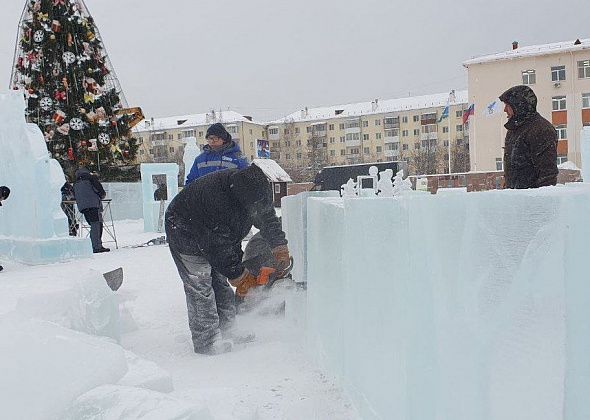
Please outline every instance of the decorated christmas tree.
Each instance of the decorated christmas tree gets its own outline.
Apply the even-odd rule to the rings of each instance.
[[[71,173],[79,165],[85,165],[91,170],[99,172],[104,180],[132,178],[136,172],[135,157],[138,146],[130,130],[142,117],[141,110],[137,108],[128,108],[117,78],[109,60],[97,28],[85,5],[83,0],[27,0],[20,23],[11,82],[12,89],[23,89],[27,102],[26,116],[29,122],[37,124],[43,133],[51,156],[58,160],[67,173]]]

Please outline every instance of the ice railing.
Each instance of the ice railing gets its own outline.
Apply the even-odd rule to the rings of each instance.
[[[293,274],[296,280],[307,281],[306,317],[310,353],[345,386],[365,418],[439,419],[571,419],[590,418],[590,402],[585,396],[590,386],[590,322],[590,290],[588,262],[590,255],[590,187],[583,183],[525,191],[494,191],[464,194],[412,194],[391,198],[347,198],[301,195],[283,198],[283,221],[294,257],[301,260]]]

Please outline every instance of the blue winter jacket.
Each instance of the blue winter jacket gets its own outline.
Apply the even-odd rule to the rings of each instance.
[[[197,156],[186,179],[185,186],[198,178],[213,172],[220,170],[232,168],[242,169],[249,166],[248,160],[243,155],[238,145],[233,140],[221,149],[216,151],[211,149],[209,145],[205,145],[202,153]]]

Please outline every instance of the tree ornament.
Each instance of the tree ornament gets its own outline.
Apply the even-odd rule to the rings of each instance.
[[[68,33],[67,36],[67,41],[68,47],[71,47],[73,44],[73,38],[71,33]]]
[[[61,30],[61,24],[58,20],[54,20],[53,19],[51,28],[54,33],[59,33]]]
[[[54,42],[56,41],[56,37],[55,34],[51,34],[50,37],[50,41]]]
[[[50,110],[53,104],[53,103],[52,99],[48,97],[45,97],[40,100],[40,106],[42,110],[46,111]]]
[[[87,39],[91,42],[95,40],[96,38],[95,34],[93,32],[89,31],[86,34]]]
[[[40,12],[37,14],[39,22],[40,21],[43,22],[47,20],[48,20],[48,14],[47,14]]]
[[[53,5],[56,6],[61,6],[59,5],[65,6],[65,0],[53,0]]]
[[[33,38],[36,43],[42,43],[45,38],[45,34],[43,30],[37,30],[36,32],[35,30],[34,36]]]
[[[94,103],[95,99],[93,94],[89,93],[85,93],[84,96],[84,101],[87,105],[88,104]]]
[[[69,51],[65,51],[62,56],[63,60],[66,64],[67,65],[73,64],[76,60],[76,58],[75,54]]]
[[[53,122],[56,124],[61,124],[64,122],[66,115],[63,111],[59,110],[57,110],[54,114],[52,118]]]
[[[130,154],[128,150],[124,150],[122,154],[125,159],[128,159],[130,155]]]
[[[74,159],[74,155],[73,148],[71,147],[69,147],[67,153],[68,160],[73,161]]]
[[[49,130],[49,131],[44,133],[44,137],[46,142],[48,142],[52,141],[53,137],[54,137],[55,133],[53,130]]]
[[[106,133],[103,132],[98,135],[98,141],[102,144],[106,145],[109,144],[110,140],[110,136]]]
[[[100,108],[96,109],[96,113],[98,117],[98,118],[102,120],[106,118],[106,112],[104,108],[105,107],[98,107]]]
[[[56,91],[54,95],[54,99],[58,101],[64,101],[67,99],[67,95],[66,92],[60,91]]]
[[[84,124],[82,120],[79,118],[72,118],[69,123],[71,128],[74,130],[79,131],[83,129],[84,128]]]
[[[67,136],[69,133],[70,129],[70,125],[67,123],[65,123],[58,127],[57,130],[59,133],[65,136]]]
[[[94,111],[91,111],[86,114],[86,116],[87,120],[91,123],[95,123],[98,117]]]
[[[88,146],[88,151],[98,151],[97,143],[97,139],[90,139],[89,142],[91,143],[89,147]]]

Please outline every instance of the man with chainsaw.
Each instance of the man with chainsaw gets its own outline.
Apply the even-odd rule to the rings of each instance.
[[[231,351],[234,342],[240,338],[234,330],[236,296],[242,298],[262,282],[242,265],[242,253],[241,243],[254,224],[271,247],[278,275],[290,266],[290,257],[284,232],[274,210],[270,183],[262,170],[256,164],[243,169],[229,169],[212,173],[197,179],[182,190],[171,202],[166,212],[165,227],[170,251],[184,285],[191,333],[195,352],[203,354],[216,354]],[[235,296],[230,284],[236,288]]]

